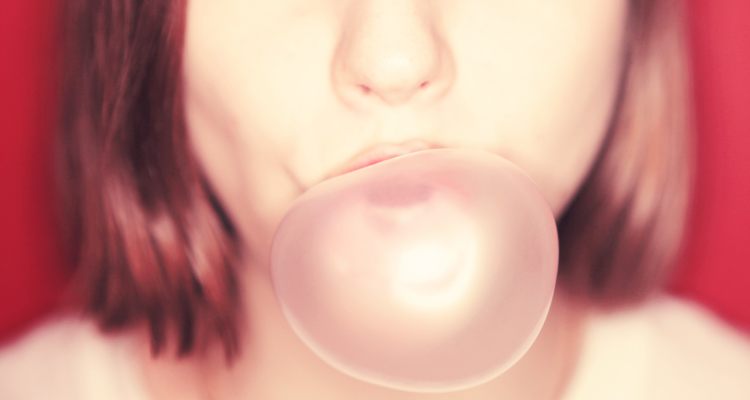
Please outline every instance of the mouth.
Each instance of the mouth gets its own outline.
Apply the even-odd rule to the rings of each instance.
[[[412,141],[399,144],[383,144],[370,148],[355,156],[338,171],[331,176],[342,175],[351,172],[397,157],[416,152],[421,151],[439,148],[439,146],[420,140],[418,141]]]

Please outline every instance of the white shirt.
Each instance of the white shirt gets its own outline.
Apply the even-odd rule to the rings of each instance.
[[[47,322],[20,339],[0,350],[0,399],[5,400],[148,400],[136,362],[136,345],[134,339],[126,335],[103,335],[92,322],[71,318],[64,318]]]
[[[578,365],[565,393],[564,400],[582,400],[597,399],[616,400],[635,399],[644,400],[669,399],[690,400],[695,399],[750,400],[750,337],[740,334],[701,306],[671,297],[662,297],[631,310],[589,315],[587,321]]]
[[[695,399],[750,400],[750,338],[735,331],[704,309],[692,303],[665,296],[630,310],[590,314],[585,323],[583,345],[576,370],[563,396],[563,400],[608,400]],[[135,342],[126,335],[102,335],[92,323],[69,318],[47,322],[19,340],[0,349],[0,400],[58,399],[63,400],[148,400],[135,358]]]

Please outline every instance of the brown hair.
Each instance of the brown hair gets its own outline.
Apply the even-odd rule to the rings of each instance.
[[[692,180],[692,138],[688,110],[690,106],[686,48],[681,2],[673,0],[655,1],[631,1],[626,66],[622,79],[620,96],[606,141],[596,165],[558,225],[560,241],[560,282],[570,293],[596,300],[599,304],[614,305],[642,300],[664,283],[680,246],[687,211]]]
[[[186,4],[184,0],[70,0],[68,5],[61,133],[61,186],[72,248],[78,265],[75,289],[84,310],[95,317],[106,331],[147,323],[155,354],[163,348],[174,331],[181,355],[219,339],[230,357],[238,351],[238,320],[241,315],[237,275],[238,237],[191,155],[184,125],[181,66]],[[560,222],[561,257],[560,278],[569,291],[607,302],[641,298],[663,279],[665,265],[675,254],[685,213],[689,176],[684,59],[680,15],[673,13],[678,1],[631,1],[630,40],[620,99],[605,146],[594,170]]]
[[[104,329],[111,330],[145,322],[149,325],[154,353],[161,350],[171,330],[179,335],[179,354],[187,354],[199,343],[207,343],[212,336],[219,336],[228,354],[236,353],[239,292],[235,269],[237,253],[236,236],[231,224],[220,211],[189,152],[183,117],[181,81],[181,60],[186,6],[184,1],[95,1],[73,0],[68,5],[66,61],[64,72],[61,134],[63,199],[78,264],[76,287],[85,310],[96,317]]]

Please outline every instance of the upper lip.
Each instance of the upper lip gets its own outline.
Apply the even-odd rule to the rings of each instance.
[[[438,146],[420,140],[416,140],[398,144],[381,144],[370,148],[362,152],[355,156],[332,176],[336,176],[347,173],[396,157],[420,151],[438,148]]]

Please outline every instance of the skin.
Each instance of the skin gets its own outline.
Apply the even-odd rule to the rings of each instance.
[[[232,367],[226,367],[212,351],[186,360],[168,357],[152,360],[145,350],[142,359],[150,390],[159,398],[361,399],[462,398],[555,398],[563,389],[575,358],[582,307],[557,294],[547,323],[529,353],[505,375],[478,388],[437,396],[393,392],[347,378],[324,364],[300,343],[281,315],[270,288],[267,254],[276,226],[294,200],[308,188],[340,172],[356,157],[380,146],[419,142],[439,147],[481,149],[503,156],[524,169],[540,188],[557,218],[562,214],[590,170],[603,141],[612,114],[623,63],[627,9],[626,0],[355,0],[189,0],[184,63],[187,123],[194,151],[215,191],[239,229],[245,249],[244,283],[247,317],[242,356]]]

